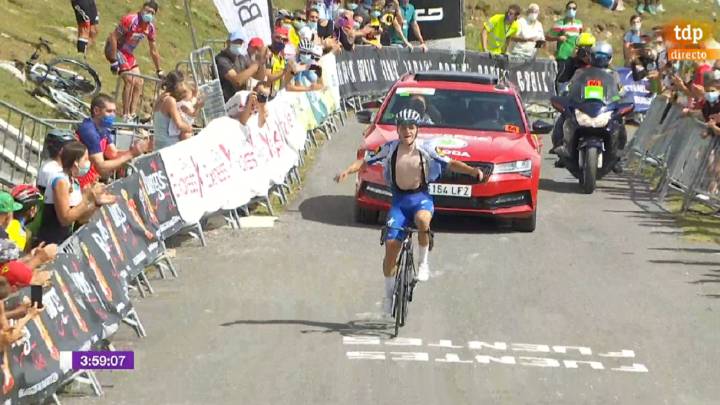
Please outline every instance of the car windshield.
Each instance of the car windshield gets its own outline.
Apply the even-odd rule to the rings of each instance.
[[[524,126],[521,112],[513,95],[487,92],[425,88],[397,87],[380,120],[380,124],[395,125],[395,115],[404,108],[412,108],[422,113],[423,118],[419,125],[423,127],[439,127],[486,131],[524,132]]]

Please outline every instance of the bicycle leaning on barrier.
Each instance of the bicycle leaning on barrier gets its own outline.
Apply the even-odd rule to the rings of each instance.
[[[430,240],[430,224],[434,210],[434,203],[429,191],[429,184],[439,178],[446,169],[483,180],[485,175],[480,168],[475,168],[445,156],[440,148],[435,148],[432,141],[417,141],[419,126],[425,122],[421,114],[415,108],[405,108],[397,113],[395,117],[399,140],[393,140],[381,146],[371,153],[367,153],[334,178],[336,182],[344,181],[350,174],[366,169],[368,165],[379,163],[383,165],[385,183],[392,188],[392,204],[388,213],[385,256],[383,264],[383,271],[385,278],[385,294],[383,298],[383,310],[385,314],[392,314],[392,304],[396,289],[396,262],[407,234],[402,230],[413,224],[417,225],[419,246],[419,262],[416,280],[427,281],[430,274],[428,260]],[[396,324],[404,323],[403,315],[401,310],[399,321],[396,314]]]

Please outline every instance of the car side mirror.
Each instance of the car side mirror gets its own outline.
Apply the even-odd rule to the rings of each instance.
[[[375,113],[369,110],[361,110],[356,113],[356,118],[359,123],[364,124],[372,124],[372,121],[373,123],[375,117]]]
[[[553,128],[553,124],[548,123],[544,121],[539,120],[532,123],[532,133],[539,134],[547,134],[551,132]]]
[[[381,107],[382,103],[378,100],[372,100],[361,104],[363,110],[364,109],[377,109]]]

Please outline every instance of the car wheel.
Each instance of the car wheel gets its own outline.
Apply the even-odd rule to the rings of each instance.
[[[521,232],[533,232],[536,228],[536,210],[530,217],[521,219],[517,219],[513,220],[513,230]]]
[[[377,224],[378,216],[378,211],[362,208],[355,204],[354,213],[354,218],[355,222],[365,224]]]

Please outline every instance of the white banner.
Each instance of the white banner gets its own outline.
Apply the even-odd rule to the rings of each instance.
[[[271,43],[271,14],[272,10],[269,6],[269,0],[213,0],[228,32],[232,32],[241,27],[247,31],[249,38],[257,37],[262,38],[266,45]]]
[[[257,115],[252,116],[245,127],[236,119],[223,117],[212,120],[197,136],[159,150],[180,215],[186,224],[197,223],[205,215],[225,209],[235,209],[248,203],[253,197],[265,196],[273,185],[284,182],[289,171],[299,163],[299,153],[304,150],[307,139],[307,131],[318,126],[321,113],[335,111],[340,102],[334,64],[322,62],[331,55],[320,60],[323,67],[323,77],[336,77],[324,83],[328,85],[324,91],[308,93],[283,91],[267,104],[268,117],[264,126],[259,128]]]

